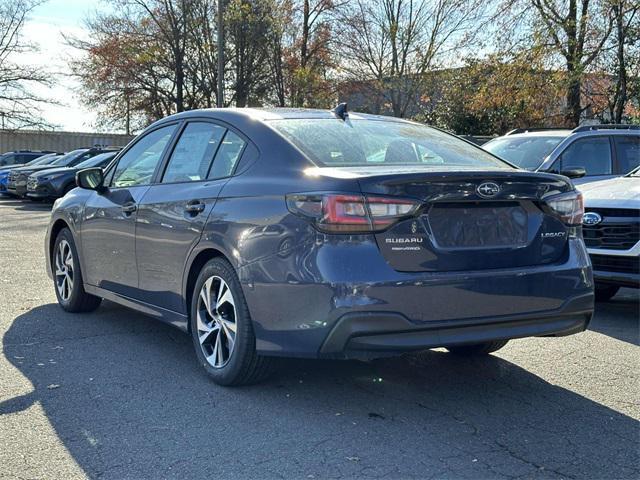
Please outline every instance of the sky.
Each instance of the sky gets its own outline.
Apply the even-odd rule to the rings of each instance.
[[[69,131],[93,131],[96,118],[92,112],[81,104],[77,93],[78,83],[72,78],[67,77],[68,70],[66,63],[69,58],[79,55],[79,52],[65,44],[63,35],[85,38],[87,34],[83,24],[84,19],[93,12],[104,7],[103,2],[88,0],[48,0],[33,10],[22,32],[24,40],[36,46],[39,51],[21,55],[20,59],[13,60],[29,65],[44,65],[49,71],[57,74],[57,85],[51,88],[45,87],[34,88],[33,91],[42,96],[56,101],[58,105],[44,105],[42,114],[45,120],[60,130]]]

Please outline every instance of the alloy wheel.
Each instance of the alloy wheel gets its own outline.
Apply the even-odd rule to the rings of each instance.
[[[55,257],[55,265],[56,269],[55,273],[57,290],[61,299],[66,302],[70,299],[73,290],[74,280],[74,271],[73,256],[70,245],[67,240],[62,239],[58,245]]]
[[[222,368],[228,363],[234,350],[237,330],[235,302],[231,290],[225,281],[217,276],[212,276],[206,280],[201,289],[199,296],[197,310],[197,325],[199,344],[208,363],[215,368]]]

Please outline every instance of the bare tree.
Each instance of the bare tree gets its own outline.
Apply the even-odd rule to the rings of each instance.
[[[217,53],[215,15],[215,3],[211,0],[113,0],[116,7],[112,12],[94,15],[85,22],[90,35],[87,40],[68,38],[67,42],[86,54],[70,63],[72,71],[81,80],[83,101],[100,113],[99,120],[105,125],[137,129],[163,116],[189,109],[214,106],[217,92]]]
[[[477,0],[355,0],[341,18],[344,28],[336,34],[336,42],[342,53],[342,67],[347,73],[347,77],[355,81],[367,83],[373,87],[373,93],[389,104],[394,116],[404,117],[411,113],[410,108],[418,102],[426,80],[425,74],[436,67],[447,53],[451,53],[463,38],[471,32],[482,10],[482,2]]]
[[[22,35],[23,28],[29,14],[40,2],[36,0],[0,0],[0,127],[5,128],[19,128],[32,127],[41,128],[50,126],[41,116],[41,107],[50,101],[34,93],[32,88],[38,85],[51,85],[51,77],[40,67],[21,64],[16,61],[20,54],[33,51],[34,47],[23,40]]]
[[[615,25],[612,45],[614,52],[613,68],[615,79],[615,85],[610,103],[610,108],[614,122],[618,123],[622,122],[627,102],[629,98],[629,90],[628,85],[629,77],[628,72],[630,67],[635,63],[640,63],[640,59],[638,53],[640,49],[640,0],[610,0],[610,7],[612,11]],[[636,76],[635,83],[640,82]],[[631,58],[634,52],[636,57]]]

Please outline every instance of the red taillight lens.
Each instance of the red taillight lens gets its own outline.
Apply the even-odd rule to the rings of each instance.
[[[546,201],[549,206],[565,224],[574,226],[581,225],[584,213],[583,195],[579,192],[570,192],[572,193],[556,196]]]
[[[287,206],[291,212],[305,217],[313,221],[316,227],[322,231],[334,233],[367,233],[385,229],[402,218],[414,214],[420,204],[416,201],[389,197],[356,195],[350,194],[294,194],[287,196]]]

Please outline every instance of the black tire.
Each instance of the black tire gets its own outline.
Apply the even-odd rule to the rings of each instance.
[[[275,359],[258,355],[256,351],[256,342],[251,318],[237,274],[229,262],[221,258],[214,258],[205,264],[198,277],[194,287],[190,309],[190,330],[198,361],[216,384],[227,386],[247,385],[257,383],[268,377],[272,372]],[[236,331],[234,345],[230,352],[227,340],[226,351],[229,356],[225,364],[217,367],[212,365],[205,354],[206,347],[201,345],[198,326],[198,309],[205,320],[211,320],[210,324],[214,325],[213,320],[204,310],[200,294],[205,284],[210,278],[214,282],[222,283],[217,279],[222,279],[228,287],[232,295],[235,306],[234,319]],[[217,334],[212,334],[211,338],[215,339],[223,329],[219,329]],[[214,355],[210,354],[209,359]]]
[[[486,342],[475,344],[455,346],[446,347],[449,352],[456,355],[467,356],[478,356],[487,355],[500,349],[508,343],[508,340],[495,340],[497,341]]]
[[[600,302],[605,302],[610,300],[616,295],[620,288],[619,286],[603,284],[595,284],[595,301]]]
[[[102,300],[101,298],[87,293],[84,289],[83,284],[83,279],[79,259],[72,234],[69,229],[63,228],[59,233],[55,241],[52,257],[52,267],[54,279],[54,288],[58,302],[63,309],[71,313],[89,312],[98,308]],[[66,266],[72,277],[72,286],[69,290],[69,294],[63,295],[60,290],[60,284],[62,276],[56,275],[57,267],[57,256],[60,255],[60,248],[66,243],[69,247],[72,259],[71,267]]]

